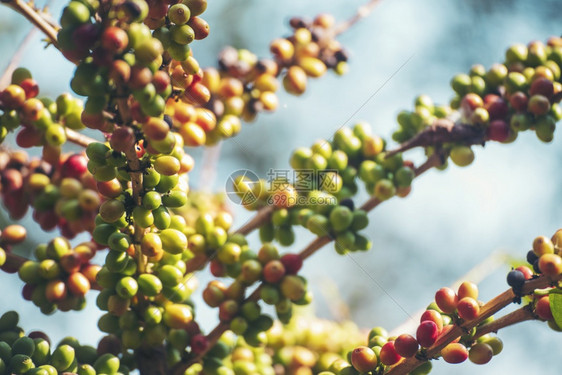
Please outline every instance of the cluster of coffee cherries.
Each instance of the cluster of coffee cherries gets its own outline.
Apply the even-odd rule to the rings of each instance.
[[[330,68],[340,75],[346,71],[347,53],[333,37],[334,19],[329,15],[323,14],[310,21],[294,17],[290,22],[294,32],[292,36],[274,40],[269,47],[274,59],[260,59],[249,50],[227,47],[219,54],[218,69],[212,68],[200,69],[196,60],[191,55],[185,60],[174,61],[168,66],[172,85],[184,92],[174,96],[182,100],[169,100],[166,107],[166,113],[172,117],[175,127],[182,133],[187,145],[195,146],[215,144],[222,139],[234,136],[241,130],[241,120],[252,122],[261,111],[270,112],[276,110],[278,103],[276,92],[280,85],[278,77],[282,76],[283,87],[290,93],[300,95],[305,91],[308,79],[322,76]],[[154,35],[162,40],[157,29]]]
[[[534,239],[531,250],[527,253],[526,258],[531,267],[522,265],[510,271],[507,276],[507,282],[517,296],[522,296],[522,288],[526,281],[541,275],[552,277],[562,274],[562,228],[555,232],[551,238],[544,236],[539,236]],[[562,330],[555,321],[551,310],[549,294],[556,288],[549,288],[534,291],[530,296],[530,302],[536,315],[541,319],[548,322],[549,327],[556,331]]]
[[[282,246],[290,246],[294,241],[293,225],[302,225],[318,236],[329,235],[336,239],[336,252],[343,254],[348,251],[370,249],[370,240],[357,232],[368,225],[368,220],[365,210],[357,209],[350,198],[358,192],[357,178],[361,179],[365,184],[367,190],[378,200],[383,201],[395,196],[405,197],[409,194],[415,174],[412,162],[403,161],[401,154],[387,155],[383,139],[371,133],[371,127],[365,123],[358,123],[352,128],[344,127],[336,132],[332,141],[319,140],[311,147],[302,147],[295,150],[290,159],[293,175],[273,176],[268,186],[266,180],[253,181],[245,175],[235,178],[233,187],[247,209],[255,209],[268,205],[276,206],[270,220],[260,227],[260,235],[262,242],[278,241]],[[293,181],[289,181],[289,177],[293,177]]]
[[[41,331],[33,331],[25,335],[23,329],[18,326],[20,316],[14,311],[9,311],[0,316],[0,374],[31,375],[55,375],[63,373],[72,373],[82,375],[109,374],[129,374],[129,368],[121,363],[120,359],[112,354],[100,351],[101,347],[97,349],[87,345],[81,345],[75,338],[69,337],[64,338],[56,347],[52,348],[50,338]]]
[[[381,373],[388,367],[397,365],[405,358],[423,358],[426,349],[439,344],[442,337],[458,324],[473,321],[479,317],[481,302],[478,301],[478,287],[473,283],[465,281],[459,287],[457,291],[447,287],[442,288],[435,293],[435,300],[422,315],[414,336],[406,333],[393,337],[389,337],[387,331],[380,327],[373,328],[369,334],[368,346],[360,346],[356,348],[349,354],[351,366],[361,373]],[[487,335],[476,337],[478,326],[488,323],[494,319],[491,317],[481,322],[475,327],[464,335],[456,338],[441,349],[440,355],[446,363],[461,363],[468,359],[476,364],[484,364],[489,362],[493,356],[500,353],[503,348],[502,342],[498,338]],[[420,365],[413,373],[418,375],[430,373],[432,366],[429,361]]]
[[[13,131],[21,127],[16,138],[16,143],[23,148],[28,148],[34,146],[42,146],[57,149],[66,141],[66,135],[65,128],[76,130],[85,128],[80,119],[82,108],[82,103],[67,94],[62,94],[54,101],[47,98],[37,98],[39,91],[38,83],[33,79],[30,72],[24,68],[17,68],[12,75],[11,84],[0,92],[0,109],[4,112],[0,117],[0,141],[4,140],[9,131]]]
[[[22,225],[13,224],[5,227],[0,233],[0,266],[3,271],[12,273],[17,271],[17,269],[10,268],[6,265],[7,257],[12,251],[13,246],[20,244],[26,240],[27,234],[26,230]]]
[[[343,361],[344,354],[363,340],[364,336],[354,323],[346,321],[339,323],[308,316],[302,312],[295,315],[291,322],[283,324],[276,320],[265,333],[265,338],[259,346],[248,342],[244,338],[235,336],[232,331],[225,332],[214,347],[209,350],[202,363],[192,365],[185,374],[217,373],[226,375],[259,373],[267,375],[280,374],[304,374],[321,373],[330,369],[332,364]]]
[[[61,19],[62,28],[58,35],[59,45],[66,57],[78,64],[70,85],[77,94],[88,97],[81,118],[86,126],[108,132],[113,132],[113,122],[124,120],[115,106],[130,105],[132,120],[144,125],[151,120],[161,120],[166,106],[166,101],[174,91],[167,67],[184,65],[190,73],[183,71],[182,77],[190,80],[190,85],[174,85],[178,91],[174,94],[183,98],[192,98],[198,87],[202,74],[195,59],[191,55],[190,43],[196,39],[202,39],[208,35],[209,25],[199,15],[205,11],[207,4],[206,0],[186,0],[182,2],[161,2],[138,0],[125,0],[100,8],[98,4],[73,1],[64,9]],[[158,134],[152,141],[162,141]],[[98,22],[100,16],[105,22]]]
[[[85,307],[85,295],[92,288],[97,288],[96,277],[101,267],[90,262],[97,249],[97,245],[92,242],[84,242],[72,248],[67,240],[62,237],[56,237],[47,244],[41,244],[37,246],[34,252],[36,260],[27,260],[19,267],[18,272],[20,279],[26,283],[22,292],[24,299],[31,301],[40,308],[42,313],[47,314],[54,313],[57,309],[61,311],[80,310]]]
[[[95,181],[87,171],[87,162],[85,156],[81,154],[73,154],[61,155],[59,152],[44,154],[42,159],[36,158],[29,160],[27,154],[20,152],[11,152],[1,151],[0,156],[0,163],[3,167],[1,174],[2,199],[12,218],[21,219],[31,205],[33,209],[33,217],[44,230],[52,230],[58,227],[67,238],[73,238],[79,233],[93,230],[94,220],[101,201]]]
[[[546,44],[540,41],[534,41],[526,45],[516,44],[507,49],[504,63],[493,64],[487,71],[482,65],[474,65],[469,73],[456,75],[451,81],[451,85],[456,94],[450,103],[450,107],[442,106],[434,106],[430,98],[424,95],[417,98],[414,111],[403,111],[398,116],[399,130],[392,135],[396,141],[403,142],[413,137],[436,119],[446,117],[455,109],[459,112],[461,123],[478,127],[485,133],[485,139],[506,143],[514,141],[520,131],[534,130],[537,137],[544,142],[552,142],[555,125],[562,117],[562,108],[559,103],[561,98],[562,37],[551,37]],[[454,143],[451,147],[451,161],[460,166],[470,165],[475,156],[468,146]]]

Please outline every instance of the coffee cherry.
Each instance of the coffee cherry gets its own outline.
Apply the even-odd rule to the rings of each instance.
[[[70,291],[74,296],[81,297],[85,296],[90,289],[91,285],[89,280],[83,274],[79,272],[74,273],[70,274],[67,280],[67,286]]]
[[[446,313],[449,314],[454,312],[457,306],[458,302],[458,298],[455,292],[451,288],[444,287],[437,291],[435,295],[435,301],[441,310]]]
[[[550,109],[550,102],[547,97],[542,95],[537,94],[530,97],[528,103],[527,110],[533,114],[539,116],[547,114]]]
[[[380,354],[380,361],[385,365],[390,366],[396,364],[399,360],[400,362],[401,357],[397,352],[395,348],[395,345],[393,341],[388,341],[382,348]]]
[[[416,333],[416,338],[421,347],[427,348],[434,344],[437,339],[439,332],[437,325],[432,321],[423,321],[418,327]]]
[[[429,309],[429,310],[424,311],[424,312],[420,318],[420,322],[427,321],[433,321],[437,326],[439,333],[442,329],[444,324],[442,315],[438,311]]]
[[[377,355],[375,353],[371,348],[365,346],[361,346],[354,349],[351,353],[351,362],[354,368],[358,371],[364,373],[372,371],[375,369],[378,363]]]
[[[385,179],[380,179],[375,185],[373,193],[376,198],[382,201],[389,199],[396,194],[396,189],[394,185],[391,180]]]
[[[132,298],[137,293],[138,289],[138,285],[137,281],[133,278],[127,276],[118,281],[115,287],[116,291],[118,295],[125,299]]]
[[[552,314],[551,308],[550,305],[549,297],[548,295],[540,297],[536,302],[535,305],[535,312],[539,317],[540,318],[544,320],[553,320],[554,318]]]
[[[459,287],[457,293],[459,300],[464,298],[465,297],[470,297],[474,299],[478,299],[478,289],[477,285],[473,283],[468,281],[464,281]]]
[[[525,276],[521,271],[517,270],[513,270],[508,273],[507,278],[507,284],[516,290],[518,290],[524,285],[525,281]]]
[[[274,284],[279,282],[284,276],[286,272],[282,262],[277,260],[270,260],[265,266],[263,272],[264,280],[270,283]]]
[[[494,354],[492,347],[485,343],[481,342],[473,345],[469,350],[469,360],[474,363],[480,365],[488,363],[492,358]]]
[[[544,254],[539,258],[538,265],[541,272],[546,275],[551,276],[556,276],[562,273],[562,259],[559,255],[555,254]]]
[[[446,362],[449,363],[455,364],[464,362],[468,357],[469,354],[467,348],[463,345],[459,343],[450,343],[441,350],[441,355]]]
[[[298,272],[302,267],[303,263],[303,259],[297,254],[293,254],[289,253],[284,255],[280,258],[281,263],[282,263],[287,274],[297,274]]]
[[[525,266],[520,266],[516,268],[516,269],[524,274],[525,280],[529,280],[534,277],[532,276],[534,275],[532,270],[529,267]]]
[[[191,12],[189,7],[184,4],[180,3],[181,4],[173,4],[168,11],[168,16],[171,22],[177,25],[182,25],[186,23],[191,16]]]
[[[403,357],[407,358],[412,357],[418,352],[419,345],[416,339],[412,336],[408,334],[403,334],[398,336],[394,342],[394,347],[397,354]],[[381,353],[382,355],[382,350]]]
[[[450,156],[452,161],[457,165],[462,167],[470,165],[474,159],[474,153],[470,147],[466,146],[456,146],[451,149]]]
[[[539,236],[534,239],[533,244],[533,250],[535,254],[539,257],[545,254],[550,254],[554,253],[554,245],[552,241],[546,237],[544,236]]]
[[[126,48],[129,43],[129,39],[127,33],[123,29],[114,26],[110,26],[104,30],[101,36],[101,42],[103,47],[107,50],[113,53],[120,53]]]
[[[478,317],[480,310],[478,303],[474,298],[470,297],[465,297],[460,299],[457,306],[459,317],[463,319],[468,321],[476,319]]]

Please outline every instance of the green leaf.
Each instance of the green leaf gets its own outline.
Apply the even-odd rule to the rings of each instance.
[[[554,293],[549,295],[549,299],[551,311],[553,316],[556,323],[559,327],[562,327],[562,294]]]

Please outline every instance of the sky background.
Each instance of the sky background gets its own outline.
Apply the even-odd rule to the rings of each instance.
[[[467,168],[450,167],[444,172],[430,171],[414,182],[412,194],[405,199],[394,199],[383,204],[370,214],[371,224],[364,232],[372,239],[373,249],[366,253],[340,257],[329,244],[305,264],[303,271],[316,295],[314,306],[319,317],[331,318],[334,295],[321,290],[329,285],[350,308],[352,318],[360,327],[385,326],[389,330],[409,320],[411,315],[432,301],[435,290],[450,284],[496,251],[523,258],[536,235],[552,235],[562,224],[560,171],[561,141],[558,135],[551,144],[543,144],[530,132],[522,135],[511,145],[490,144],[475,149],[476,161]],[[339,127],[363,120],[370,122],[377,133],[388,138],[396,127],[396,115],[402,109],[411,109],[416,95],[427,93],[438,103],[446,103],[452,94],[448,81],[454,74],[468,71],[474,63],[489,65],[503,60],[504,51],[511,44],[547,39],[550,35],[559,35],[562,18],[559,1],[495,0],[450,1],[442,0],[385,0],[366,18],[339,38],[351,53],[349,74],[341,78],[331,74],[310,82],[308,91],[300,98],[280,93],[280,107],[275,114],[260,116],[254,124],[246,125],[238,136],[222,145],[214,183],[201,186],[198,167],[191,174],[192,187],[213,190],[222,190],[230,172],[246,168],[264,177],[270,168],[288,168],[289,153],[296,147],[310,145],[319,138],[329,138]],[[294,15],[311,17],[321,12],[330,12],[340,20],[350,17],[364,1],[352,0],[284,0],[212,0],[204,17],[211,26],[211,34],[206,40],[195,43],[193,49],[202,66],[216,65],[216,54],[226,45],[249,49],[259,56],[268,56],[269,41],[288,33],[287,20]],[[531,322],[503,330],[499,335],[504,341],[504,351],[484,367],[467,362],[453,367],[441,361],[434,364],[434,374],[527,374],[531,373],[560,374],[558,355],[561,337],[543,323]],[[95,325],[99,313],[94,304],[96,293],[89,293],[90,309],[84,312],[58,313],[51,317],[42,316],[36,308],[20,297],[21,281],[2,273],[0,279],[4,289],[0,312],[16,306],[21,312],[23,326],[26,330],[45,329],[55,341],[69,334],[94,345],[100,335]],[[53,97],[68,90],[73,67],[50,47],[45,52],[37,32],[24,53],[21,65],[30,68],[41,86],[42,94]],[[5,7],[0,7],[0,66],[5,67],[30,28],[24,19]],[[481,300],[486,301],[506,289],[505,277],[508,267],[503,265],[480,283]],[[41,234],[30,220],[25,220],[33,241],[47,241],[54,234]],[[200,309],[199,314],[204,326],[210,329],[216,322],[215,311]],[[313,237],[303,229],[291,251],[300,251]],[[244,209],[234,206],[237,227],[252,216]],[[50,9],[57,19],[65,2],[54,0]],[[193,154],[200,162],[204,153],[196,149]],[[357,198],[357,204],[368,198],[364,193]],[[254,234],[251,242],[257,249],[257,238]],[[413,152],[414,159],[419,160],[420,154]]]

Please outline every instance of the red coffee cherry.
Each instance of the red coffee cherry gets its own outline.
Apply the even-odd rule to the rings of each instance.
[[[397,352],[393,341],[389,341],[381,348],[380,357],[381,362],[385,365],[390,366],[396,364],[402,358]]]
[[[421,347],[429,347],[434,344],[438,336],[439,332],[437,325],[432,321],[423,321],[418,327],[416,333],[416,338]]]
[[[454,291],[451,288],[445,287],[437,291],[435,295],[435,301],[439,308],[445,313],[449,314],[454,312],[457,306],[458,298]]]
[[[538,316],[542,319],[547,321],[551,320],[555,319],[554,318],[551,311],[549,297],[548,295],[539,298],[536,302],[535,307],[535,311]]]
[[[422,315],[420,318],[420,322],[427,321],[427,320],[432,321],[437,325],[439,331],[441,331],[443,327],[443,319],[441,313],[435,310],[426,310]]]
[[[287,274],[297,274],[300,269],[302,268],[303,262],[302,258],[297,254],[294,254],[290,253],[283,255],[280,259],[281,263],[282,263],[286,270]]]
[[[412,336],[408,334],[403,334],[398,336],[394,342],[394,347],[398,355],[407,358],[412,357],[418,352],[419,345],[416,339]]]
[[[286,270],[282,262],[278,260],[270,260],[265,266],[263,272],[264,280],[270,283],[274,284],[279,282],[286,274]]]
[[[457,306],[458,313],[461,318],[468,321],[476,319],[478,317],[480,310],[478,303],[474,298],[469,297],[465,297],[460,300]]]

